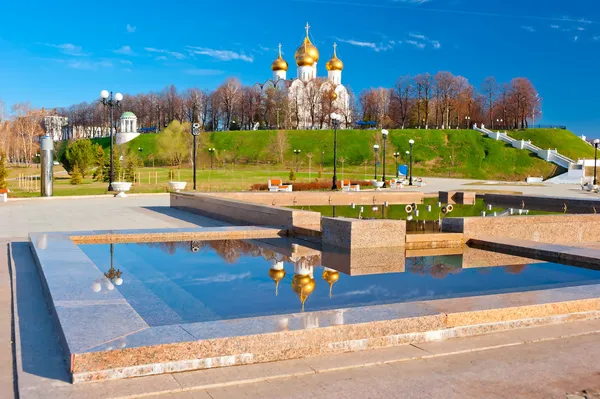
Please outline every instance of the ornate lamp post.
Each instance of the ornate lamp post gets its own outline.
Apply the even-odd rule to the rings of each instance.
[[[120,93],[116,93],[113,98],[113,93],[111,90],[110,94],[107,90],[102,90],[100,94],[101,97],[101,101],[104,106],[109,108],[109,115],[110,137],[110,163],[109,182],[108,191],[113,191],[112,184],[114,177],[113,152],[113,128],[114,130],[113,121],[113,110],[115,107],[119,107],[124,95]]]
[[[193,136],[193,187],[194,191],[196,190],[197,186],[197,176],[196,178],[197,172],[196,174],[197,168],[197,137],[200,133],[200,124],[198,123],[193,123],[192,125],[191,132]],[[212,165],[212,161],[211,159],[211,163]]]
[[[301,152],[301,150],[299,149],[294,149],[293,151],[296,156],[296,172],[297,174],[299,170],[298,167],[298,159],[299,155]]]
[[[410,150],[410,172],[409,185],[412,186],[413,184],[413,150],[414,140],[412,139],[409,140]]]
[[[330,116],[331,119],[334,127],[334,171],[332,181],[332,190],[336,190],[337,188],[337,131],[341,117],[341,116],[336,113],[332,113]]]
[[[465,118],[466,128],[469,129],[471,117],[469,116],[465,116]]]
[[[382,176],[383,188],[386,188],[386,169],[385,171],[386,163],[386,145],[387,137],[389,133],[386,129],[382,129],[383,145],[383,174]]]
[[[597,160],[598,146],[600,142],[600,140],[599,139],[595,139],[593,143],[594,143],[595,152],[594,163],[594,170],[593,185],[596,186],[597,184],[597,171],[596,173],[597,167]]]
[[[214,152],[216,151],[215,148],[208,148],[209,154],[210,154],[211,164],[210,168],[212,171],[213,167],[213,162]]]
[[[375,155],[374,168],[374,180],[377,181],[377,156],[379,149],[379,145],[375,144],[373,147]]]
[[[398,158],[401,154],[398,152],[394,152],[393,155],[395,159],[396,171],[396,178],[400,177],[399,176],[398,163]]]

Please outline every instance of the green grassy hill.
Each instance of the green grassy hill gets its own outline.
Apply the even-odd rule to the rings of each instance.
[[[531,140],[533,144],[543,149],[557,149],[559,153],[564,155],[574,160],[581,158],[594,158],[594,150],[592,146],[587,144],[580,138],[568,130],[556,129],[528,129],[519,131],[508,131],[509,136],[521,140]]]
[[[401,153],[399,164],[409,163],[405,153],[409,148],[408,139],[414,139],[414,176],[446,176],[479,179],[522,180],[528,176],[541,176],[548,177],[564,172],[559,167],[544,161],[527,151],[516,149],[500,141],[494,141],[473,130],[428,130],[407,129],[403,130],[391,130],[387,143],[387,175],[393,174],[395,165],[392,153],[396,151]],[[333,166],[333,131],[239,131],[206,133],[201,138],[203,148],[216,147],[218,159],[235,159],[237,164],[278,163],[279,153],[283,147],[284,161],[282,167],[291,168],[295,161],[294,149],[301,149],[300,161],[305,167],[308,163],[307,154],[312,154],[313,170],[318,170],[323,155],[325,167]],[[382,145],[380,131],[366,130],[338,130],[338,168],[343,157],[345,168],[362,166],[372,169],[374,160],[372,146],[376,143]],[[569,134],[575,139],[568,142],[555,139],[556,130],[537,129],[534,144],[543,147],[550,143],[566,155],[574,158],[588,156],[589,150],[581,140],[569,132],[557,131],[562,135]],[[140,136],[123,146],[136,153],[139,146],[146,164],[151,153],[157,159],[161,156],[157,144],[158,135],[149,134]],[[199,159],[206,160],[209,154],[202,148],[199,152]],[[95,139],[105,147],[109,145],[108,139]]]

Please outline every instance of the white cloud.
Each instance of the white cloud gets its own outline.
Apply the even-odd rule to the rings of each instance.
[[[129,60],[120,60],[120,63],[126,65],[132,65],[132,62]]]
[[[595,36],[594,35],[593,40],[598,41],[600,40],[600,36]]]
[[[68,68],[83,70],[97,70],[101,68],[109,68],[113,66],[112,62],[106,60],[97,62],[89,61],[72,60],[67,63]]]
[[[585,28],[581,27],[578,27],[577,30],[580,31],[585,31]]]
[[[420,49],[424,49],[426,45],[425,44],[425,43],[418,42],[414,40],[406,40],[406,43],[413,45],[418,48]]]
[[[127,24],[126,27],[126,31],[129,33],[134,33],[136,30],[136,26],[133,26],[129,24]]]
[[[167,59],[167,57],[165,56],[159,56],[154,59],[157,61],[166,61]]]
[[[391,49],[397,44],[402,43],[396,41],[390,40],[384,43],[380,43],[360,41],[350,39],[346,39],[336,38],[337,41],[359,47],[371,48],[376,52],[386,51]]]
[[[166,54],[180,60],[185,58],[187,57],[183,54],[179,52],[174,52],[164,49],[158,49],[150,47],[147,47],[143,49],[148,52]]]
[[[531,26],[521,26],[521,28],[529,32],[535,32],[535,28],[534,28]]]
[[[193,69],[187,69],[183,71],[185,74],[199,76],[213,76],[220,75],[224,73],[224,71],[215,69],[214,69],[213,69],[191,68]]]
[[[551,25],[549,26],[553,29],[559,29],[560,27],[561,26],[557,25],[553,24],[555,25]]]
[[[578,41],[579,37],[580,36],[574,36],[574,41]]]
[[[419,34],[409,33],[409,36],[414,38],[422,40],[426,40],[426,37],[423,35]]]
[[[239,60],[252,63],[255,59],[253,57],[244,53],[239,53],[234,51],[228,50],[219,50],[201,47],[187,46],[188,52],[195,55],[203,55],[218,59],[218,60],[225,61]]]
[[[428,2],[432,0],[393,0],[393,2],[409,3],[414,4],[423,4]]]
[[[60,44],[56,44],[42,43],[44,45],[48,47],[59,49],[62,53],[69,55],[76,56],[86,56],[90,54],[83,53],[82,48],[81,46],[76,45],[69,43]]]
[[[236,280],[245,279],[251,277],[251,272],[246,272],[244,273],[238,274],[222,273],[211,277],[191,279],[191,283],[197,283],[201,284],[208,283],[218,283],[231,282]]]
[[[118,49],[113,51],[114,53],[126,55],[134,55],[134,53],[131,47],[129,46],[122,46],[122,47]]]

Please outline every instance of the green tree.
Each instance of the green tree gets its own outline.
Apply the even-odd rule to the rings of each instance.
[[[183,124],[176,120],[173,120],[163,131],[159,133],[158,142],[158,147],[163,157],[173,166],[180,166],[189,155],[190,151],[189,132],[189,123],[185,123]]]
[[[6,189],[8,185],[7,181],[7,177],[8,173],[6,167],[6,156],[4,152],[0,152],[0,189]]]
[[[70,184],[74,185],[78,185],[83,183],[83,176],[77,164],[75,164],[71,172],[71,177]]]
[[[289,178],[290,181],[295,181],[296,179],[296,175],[293,169],[290,169]]]
[[[115,149],[113,152],[113,163],[114,177],[114,181],[118,181],[121,171],[121,164],[119,151]],[[108,182],[110,179],[110,152],[104,157],[104,165],[102,170],[102,174],[104,182]]]
[[[96,149],[92,144],[91,140],[87,139],[81,139],[79,140],[71,141],[62,155],[60,161],[67,172],[72,173],[76,164],[79,169],[82,177],[86,176],[87,172],[96,162],[97,156]]]
[[[96,166],[94,174],[94,179],[97,181],[103,181],[104,179],[103,173],[105,158],[105,153],[101,145],[97,144],[94,145],[95,151],[95,166]]]
[[[135,180],[135,175],[139,162],[139,160],[136,154],[134,154],[130,153],[127,157],[126,159],[126,163],[124,173],[124,177],[125,181],[132,182]]]

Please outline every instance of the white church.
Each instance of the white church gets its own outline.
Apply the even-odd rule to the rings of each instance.
[[[297,67],[297,77],[291,79],[287,79],[288,64],[283,57],[279,43],[279,57],[270,65],[274,76],[263,84],[258,83],[253,86],[264,94],[270,89],[277,89],[287,93],[290,107],[293,111],[295,120],[294,127],[298,129],[307,129],[330,128],[330,119],[326,115],[335,112],[341,115],[341,126],[346,127],[351,124],[348,91],[342,84],[342,73],[344,66],[342,61],[337,57],[336,44],[333,44],[333,56],[325,65],[328,77],[318,78],[318,62],[320,58],[320,53],[309,37],[309,27],[308,22],[305,28],[306,35],[302,43],[295,52],[295,60]]]

